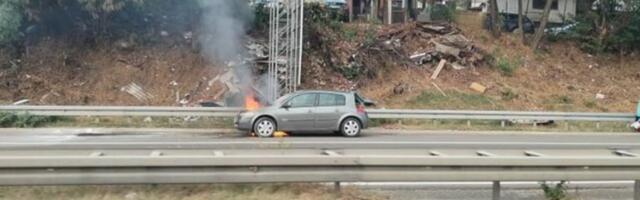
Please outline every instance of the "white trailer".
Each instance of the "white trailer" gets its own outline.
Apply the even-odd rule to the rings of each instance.
[[[549,22],[554,23],[562,23],[573,20],[575,18],[577,6],[576,7],[577,0],[553,0],[552,6],[549,17]],[[546,0],[522,0],[524,4],[523,7],[523,11],[527,17],[531,19],[532,21],[539,22],[542,16],[546,2]],[[498,8],[499,12],[517,14],[518,12],[518,0],[497,0]]]

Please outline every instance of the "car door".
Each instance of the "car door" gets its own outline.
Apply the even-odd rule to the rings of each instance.
[[[339,121],[342,116],[346,112],[346,97],[342,94],[332,94],[328,93],[324,94],[322,93],[318,95],[318,104],[316,108],[316,115],[315,128],[319,130],[333,130],[337,128]]]
[[[278,111],[277,115],[280,120],[279,126],[281,130],[288,131],[306,131],[315,129],[315,107],[317,100],[317,94],[313,93],[306,93],[308,94],[303,94],[293,97],[285,103],[283,105]]]

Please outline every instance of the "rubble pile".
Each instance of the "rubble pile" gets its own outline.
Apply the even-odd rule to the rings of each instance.
[[[450,24],[447,24],[411,22],[412,23],[398,24],[384,27],[379,30],[373,42],[363,43],[347,58],[347,64],[342,68],[349,70],[356,71],[362,74],[375,74],[376,68],[387,66],[402,66],[407,67],[430,66],[437,66],[442,60],[446,60],[446,64],[457,70],[462,69],[479,66],[484,63],[486,53],[474,46],[473,42],[462,35],[460,30]],[[339,48],[338,51],[345,51]],[[338,52],[337,55],[343,54]]]

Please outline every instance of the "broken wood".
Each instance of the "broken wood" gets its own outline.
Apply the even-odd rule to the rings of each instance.
[[[432,82],[432,84],[443,96],[448,97],[448,96],[436,83]]]
[[[475,82],[473,82],[470,86],[471,89],[480,93],[485,93],[487,88],[487,87]]]
[[[447,61],[444,59],[442,59],[438,65],[436,69],[431,77],[431,79],[437,79],[437,78],[444,67],[446,65]]]
[[[225,86],[226,87],[222,87],[222,88],[219,92],[214,95],[213,99],[216,100],[220,100],[220,97],[225,94],[228,90],[229,89]]]
[[[436,42],[432,42],[435,44],[436,51],[440,53],[445,55],[449,55],[453,56],[457,59],[460,59],[460,54],[461,50],[458,48],[453,47]]]

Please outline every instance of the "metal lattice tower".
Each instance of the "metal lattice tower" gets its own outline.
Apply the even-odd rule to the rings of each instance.
[[[269,45],[269,61],[267,86],[269,89],[266,95],[271,102],[284,94],[295,92],[298,86],[301,82],[301,73],[303,25],[303,18],[304,0],[273,0],[269,2],[270,12]]]

